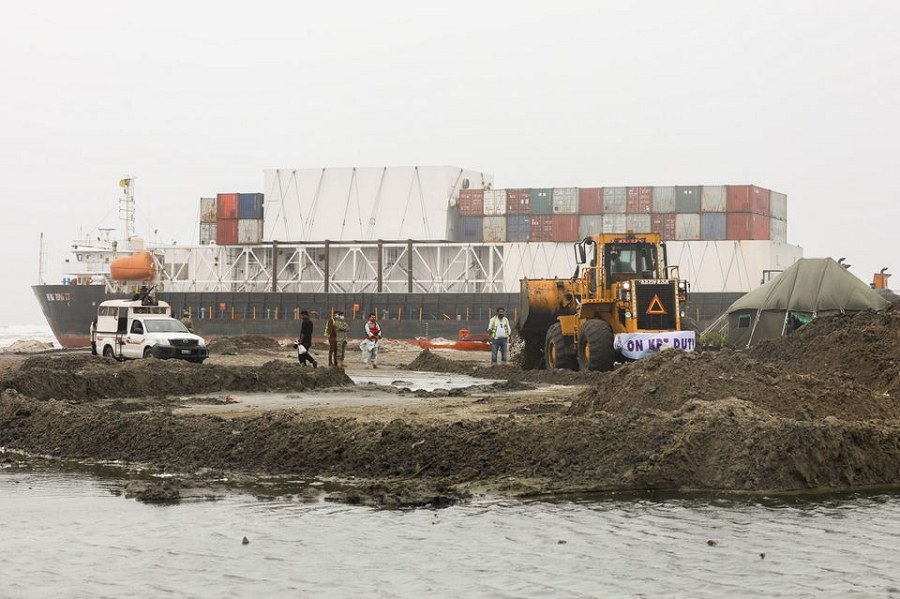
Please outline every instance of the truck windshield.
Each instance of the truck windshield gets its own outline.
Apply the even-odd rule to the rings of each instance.
[[[627,274],[635,274],[642,277],[654,277],[656,269],[654,247],[649,244],[638,243],[634,244],[611,245],[609,252],[609,271],[612,275]]]
[[[189,333],[186,327],[180,322],[174,319],[147,319],[143,322],[145,323],[146,332],[151,333],[165,333],[170,332],[185,333]]]

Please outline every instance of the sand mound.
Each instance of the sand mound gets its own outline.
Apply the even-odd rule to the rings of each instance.
[[[518,366],[511,363],[492,367],[482,366],[483,362],[452,360],[439,355],[425,348],[417,356],[405,369],[414,371],[464,374],[480,378],[515,380],[536,383],[571,385],[587,384],[598,381],[604,373],[592,372],[576,372],[565,370],[525,370]]]
[[[230,353],[239,353],[257,350],[278,350],[283,347],[275,340],[271,338],[259,335],[242,335],[240,336],[226,336],[213,338],[209,341],[208,346],[210,352],[219,354]]]
[[[18,340],[9,345],[0,348],[0,354],[5,353],[15,353],[22,354],[43,352],[53,350],[54,346],[52,342],[44,342],[31,339],[21,339],[23,340]]]
[[[122,362],[88,356],[69,355],[57,357],[34,357],[26,359],[18,370],[12,371],[0,379],[0,389],[8,388],[37,399],[55,398],[79,401],[87,401],[104,398],[133,397],[154,397],[170,395],[185,395],[221,391],[293,391],[353,384],[343,371],[325,368],[312,371],[301,371],[296,364],[283,361],[272,361],[258,367],[246,366],[226,367],[215,365],[193,364],[182,361],[142,360]]]

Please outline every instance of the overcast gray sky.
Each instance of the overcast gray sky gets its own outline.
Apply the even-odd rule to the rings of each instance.
[[[0,21],[0,211],[2,215],[0,323],[43,322],[29,286],[36,281],[40,231],[50,240],[49,280],[59,280],[59,265],[79,228],[94,228],[115,205],[121,174],[138,176],[139,229],[156,228],[163,239],[190,240],[195,228],[198,197],[220,189],[261,190],[264,167],[451,164],[493,172],[498,186],[638,185],[754,183],[788,193],[788,241],[803,246],[807,256],[847,256],[856,274],[868,281],[873,270],[890,265],[900,284],[897,142],[899,131],[900,4],[893,2],[689,2],[425,3],[217,3],[203,9],[191,2],[51,2],[6,0]]]

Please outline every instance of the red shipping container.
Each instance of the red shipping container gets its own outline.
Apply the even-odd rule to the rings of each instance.
[[[221,220],[217,221],[216,232],[216,243],[219,245],[233,245],[238,243],[238,228],[239,221],[237,219]]]
[[[727,189],[726,208],[727,212],[753,212],[768,216],[770,213],[770,191],[753,185],[728,185]]]
[[[480,189],[469,189],[465,190],[461,190],[459,195],[460,205],[460,214],[470,216],[482,216],[484,212],[484,190]]]
[[[651,215],[651,232],[659,234],[662,241],[676,240],[676,213],[660,213]]]
[[[579,212],[582,214],[603,214],[603,188],[581,188],[579,191]]]
[[[530,238],[528,239],[533,242],[548,242],[553,240],[553,217],[549,215],[531,216]],[[577,223],[576,225],[576,235],[577,233]]]
[[[217,194],[217,220],[238,219],[238,198],[239,194],[235,193],[229,193],[225,194]]]
[[[531,214],[530,202],[531,196],[531,189],[507,189],[507,214]]]
[[[770,217],[759,214],[747,212],[731,212],[727,214],[727,239],[732,240],[769,240],[770,236]]]
[[[552,215],[552,241],[557,242],[579,241],[579,215],[574,214],[570,215]]]
[[[650,213],[652,209],[652,187],[627,187],[627,199],[626,208],[628,213]]]

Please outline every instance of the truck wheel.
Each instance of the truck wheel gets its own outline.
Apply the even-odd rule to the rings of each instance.
[[[108,358],[115,359],[114,353],[112,347],[108,345],[107,344],[104,348],[102,353],[103,357]]]
[[[582,371],[609,371],[613,369],[616,356],[613,333],[609,324],[602,320],[588,320],[582,325],[579,336],[578,351],[578,361]]]
[[[144,359],[148,359],[153,357],[152,350],[150,347],[145,347],[143,351],[143,357]]]
[[[577,354],[573,338],[564,335],[561,328],[561,324],[557,322],[549,328],[546,336],[544,356],[545,360],[545,368],[548,370],[559,369],[578,370],[578,365]]]

